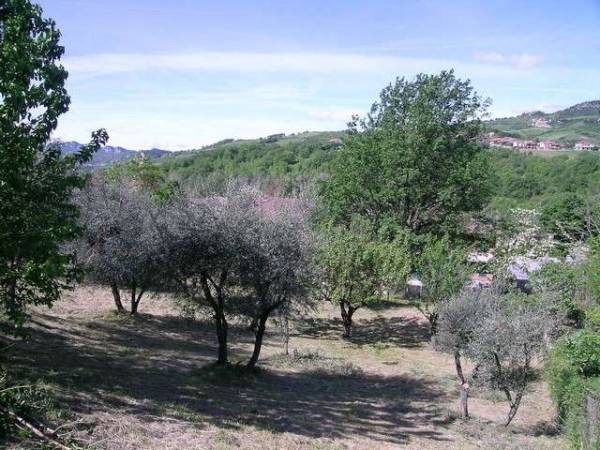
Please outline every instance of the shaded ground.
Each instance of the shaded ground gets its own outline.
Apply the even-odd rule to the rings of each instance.
[[[66,418],[60,420],[79,442],[98,448],[117,449],[220,449],[233,448],[270,449],[513,448],[563,448],[562,438],[548,435],[543,424],[552,420],[552,408],[542,384],[536,385],[510,429],[499,426],[506,411],[505,404],[484,398],[473,398],[472,411],[478,418],[468,423],[452,419],[456,395],[451,360],[429,348],[428,328],[414,309],[393,306],[375,311],[358,310],[355,336],[349,343],[340,339],[342,328],[332,309],[325,306],[314,319],[295,324],[291,344],[292,358],[282,357],[277,327],[272,324],[260,362],[262,370],[252,375],[239,370],[218,371],[209,366],[215,352],[212,324],[187,321],[164,299],[147,299],[141,306],[142,316],[136,319],[118,318],[112,314],[110,297],[103,291],[83,288],[67,296],[54,310],[41,310],[34,317],[30,342],[20,344],[14,355],[13,371],[40,376],[53,391]],[[251,349],[251,335],[242,327],[232,326],[231,347],[233,361],[245,361]]]

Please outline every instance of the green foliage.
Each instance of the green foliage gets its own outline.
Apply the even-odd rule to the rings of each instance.
[[[600,395],[600,333],[593,329],[586,329],[565,336],[557,342],[546,361],[546,371],[550,386],[552,395],[558,407],[559,416],[565,427],[573,448],[581,448],[582,430],[585,421],[584,410],[585,394],[593,392],[596,396]]]
[[[323,296],[330,301],[338,303],[344,301],[354,304],[362,305],[379,300],[378,291],[381,285],[380,278],[379,251],[381,246],[374,238],[372,227],[368,222],[356,217],[348,228],[341,226],[331,226],[323,232],[319,248],[316,257],[316,263],[319,268],[319,279],[325,291]]]
[[[438,309],[440,305],[451,298],[465,287],[467,277],[466,256],[464,250],[451,241],[448,236],[440,238],[430,237],[416,260],[416,268],[424,287],[423,291],[417,302],[417,306],[430,322],[433,332],[435,332],[438,318]]]
[[[552,233],[562,240],[568,241],[572,241],[580,239],[584,237],[586,229],[585,216],[585,201],[581,194],[577,193],[559,193],[542,203],[540,222],[544,229]]]
[[[501,212],[517,207],[524,208],[547,208],[549,212],[556,208],[564,212],[564,206],[571,202],[576,202],[580,199],[587,200],[595,192],[600,191],[600,153],[594,152],[575,152],[552,156],[527,154],[511,150],[490,149],[489,153],[494,174],[494,196],[491,203],[492,208]]]
[[[579,324],[583,321],[584,287],[582,280],[584,279],[583,268],[579,266],[563,263],[552,263],[544,265],[539,271],[532,274],[531,284],[535,292],[547,291],[557,296],[557,303],[560,308],[563,315]]]
[[[470,82],[457,79],[451,71],[433,75],[419,74],[415,81],[397,80],[382,91],[378,102],[374,103],[367,117],[350,123],[349,136],[332,161],[329,179],[322,185],[322,196],[328,216],[337,223],[348,223],[354,214],[363,215],[377,225],[383,220],[390,219],[418,234],[451,230],[463,212],[476,210],[485,204],[489,190],[487,181],[488,165],[477,139],[482,129],[479,118],[485,111],[486,103],[474,92]]]
[[[225,183],[226,179],[236,177],[265,180],[265,185],[275,184],[278,188],[289,189],[305,180],[319,176],[327,171],[328,164],[336,148],[329,141],[334,138],[338,138],[344,134],[337,132],[305,133],[284,138],[273,143],[268,143],[262,140],[224,142],[215,144],[204,149],[163,158],[160,161],[161,168],[168,174],[169,178],[179,181],[182,185],[191,186],[211,180],[218,185]]]
[[[51,401],[45,390],[36,385],[24,385],[17,380],[10,378],[5,370],[0,367],[0,438],[4,438],[15,434],[18,430],[13,416],[7,412],[4,408],[8,408],[15,414],[26,417],[39,416],[45,413],[51,405]]]
[[[596,331],[600,331],[600,307],[589,308],[585,313],[585,327],[592,330]]]
[[[7,330],[16,333],[27,318],[26,307],[32,304],[50,305],[58,298],[60,290],[76,275],[70,256],[61,250],[62,243],[75,237],[79,231],[76,224],[77,209],[71,202],[71,193],[76,188],[82,187],[85,180],[75,169],[80,164],[89,160],[95,150],[107,141],[106,132],[102,130],[93,134],[92,142],[75,155],[62,158],[58,148],[47,144],[57,124],[57,118],[68,109],[69,99],[64,86],[67,73],[58,62],[64,50],[59,44],[60,34],[52,20],[41,18],[41,8],[26,0],[10,0],[0,5],[0,129],[0,316]]]
[[[328,225],[322,231],[314,262],[316,269],[316,286],[321,289],[320,297],[340,305],[345,332],[344,337],[351,337],[352,329],[352,316],[356,310],[363,306],[379,301],[384,289],[397,289],[404,286],[411,266],[407,235],[399,234],[392,240],[379,238],[370,222],[363,217],[355,216],[347,227],[343,225]]]
[[[590,247],[591,251],[586,269],[587,271],[588,284],[590,291],[596,302],[600,303],[600,237],[596,237],[590,240]]]
[[[167,180],[164,172],[154,161],[141,155],[141,156],[131,159],[123,163],[113,166],[106,171],[106,179],[115,183],[121,180],[129,180],[144,191],[149,192],[154,199],[159,202],[164,202],[173,198],[178,186],[177,182]]]

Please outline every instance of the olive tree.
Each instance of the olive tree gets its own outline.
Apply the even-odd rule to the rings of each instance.
[[[242,195],[227,198],[195,198],[190,195],[182,195],[160,208],[154,218],[155,226],[160,237],[162,261],[167,271],[169,281],[184,300],[189,310],[195,312],[210,309],[214,321],[218,347],[217,365],[224,365],[228,364],[228,322],[226,314],[229,303],[236,292],[235,277],[235,262],[240,252],[241,245],[237,222],[244,219],[243,212],[251,210],[251,202]]]
[[[468,400],[469,396],[470,384],[473,374],[469,375],[465,373],[463,362],[465,357],[470,357],[470,346],[477,330],[486,316],[487,307],[486,303],[488,291],[477,289],[465,289],[456,296],[441,303],[439,310],[438,330],[434,338],[434,344],[437,349],[452,354],[454,359],[456,374],[459,381],[459,405],[461,416],[465,419],[469,418]]]
[[[59,297],[62,288],[69,286],[76,273],[72,255],[65,251],[62,244],[78,236],[77,209],[71,198],[73,191],[83,186],[86,179],[76,168],[90,160],[96,150],[107,141],[108,137],[104,129],[94,133],[90,144],[74,155],[62,156],[58,145],[49,145],[51,134],[57,127],[58,118],[68,110],[70,100],[65,87],[67,72],[59,62],[65,50],[60,44],[60,33],[53,20],[42,17],[42,8],[27,0],[5,0],[0,3],[0,315],[11,333],[19,331],[27,317],[27,307],[32,304],[52,305]]]
[[[256,322],[254,349],[246,367],[253,368],[258,360],[266,327],[267,321],[274,311],[280,310],[287,315],[291,312],[307,310],[312,304],[312,297],[308,294],[311,283],[311,260],[312,238],[305,214],[299,208],[279,211],[263,211],[256,209],[246,213],[245,221],[237,223],[244,226],[237,230],[242,240],[242,250],[238,255],[235,265],[240,287],[240,305],[242,312]]]
[[[535,378],[534,361],[546,348],[546,338],[555,328],[558,319],[553,313],[554,305],[546,301],[526,301],[520,297],[524,294],[496,296],[489,298],[488,308],[485,318],[477,329],[469,346],[469,352],[479,368],[477,377],[485,386],[503,393],[509,406],[506,424],[508,426],[517,414],[522,398],[529,383]]]
[[[230,184],[222,195],[198,197],[188,193],[161,207],[153,220],[161,241],[161,257],[167,269],[167,276],[184,300],[188,308],[195,312],[209,309],[214,320],[218,346],[217,365],[228,364],[228,319],[239,315],[256,323],[254,351],[247,365],[254,368],[259,357],[267,321],[273,312],[284,306],[290,310],[310,303],[310,298],[305,295],[310,276],[309,254],[311,241],[305,213],[296,209],[287,210],[262,203],[260,192],[249,185]]]
[[[158,236],[151,222],[151,211],[154,206],[148,194],[135,185],[123,179],[108,179],[102,175],[94,175],[87,187],[77,197],[81,211],[80,222],[83,232],[78,247],[78,259],[90,280],[111,287],[117,312],[121,313],[126,311],[121,299],[121,290],[128,290],[130,295],[130,314],[137,314],[142,296],[151,289],[159,289],[163,283],[162,266],[159,256]]]
[[[512,291],[502,284],[488,289],[466,292],[443,304],[440,310],[439,332],[434,341],[439,349],[453,353],[457,375],[460,381],[461,413],[464,418],[468,417],[468,385],[469,379],[490,389],[499,391],[505,396],[509,409],[506,423],[507,427],[516,415],[527,387],[535,376],[534,360],[545,350],[548,336],[552,335],[558,322],[554,298],[550,295],[537,298],[525,298],[524,294]],[[462,357],[470,360],[475,366],[474,373],[469,377],[465,377],[462,366]]]

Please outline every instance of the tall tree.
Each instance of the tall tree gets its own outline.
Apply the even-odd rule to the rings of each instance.
[[[487,163],[478,140],[482,130],[481,120],[488,104],[473,89],[469,81],[458,80],[452,71],[444,71],[437,75],[419,74],[413,82],[400,78],[385,88],[365,118],[354,117],[349,126],[349,134],[332,163],[331,176],[322,186],[325,212],[331,221],[348,223],[354,213],[368,217],[375,224],[391,219],[415,233],[451,231],[461,213],[479,209],[486,200],[489,192]]]
[[[96,149],[105,143],[108,137],[104,129],[94,133],[90,144],[73,156],[61,157],[60,151],[55,145],[48,145],[51,133],[56,128],[58,117],[68,110],[69,98],[64,85],[68,74],[59,61],[65,49],[59,44],[60,34],[52,20],[43,18],[41,8],[27,0],[7,0],[0,3],[0,315],[13,331],[18,330],[27,317],[27,306],[33,304],[51,305],[60,295],[60,291],[75,275],[72,256],[63,251],[61,244],[77,235],[77,209],[71,201],[72,190],[82,186],[85,178],[75,171],[78,165],[90,159]]]

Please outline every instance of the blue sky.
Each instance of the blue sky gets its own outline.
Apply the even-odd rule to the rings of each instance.
[[[237,1],[167,0],[39,0],[46,16],[54,18],[62,32],[66,53],[63,61],[70,73],[68,86],[72,99],[71,110],[61,118],[55,138],[86,141],[92,129],[106,127],[111,137],[110,143],[136,149],[156,147],[179,150],[198,147],[225,138],[257,137],[279,132],[343,129],[353,113],[365,113],[382,88],[397,76],[413,77],[418,72],[434,73],[453,67],[460,77],[471,79],[478,92],[493,99],[492,116],[506,116],[536,109],[551,111],[583,101],[600,98],[600,0],[525,0],[452,1],[404,0]]]

